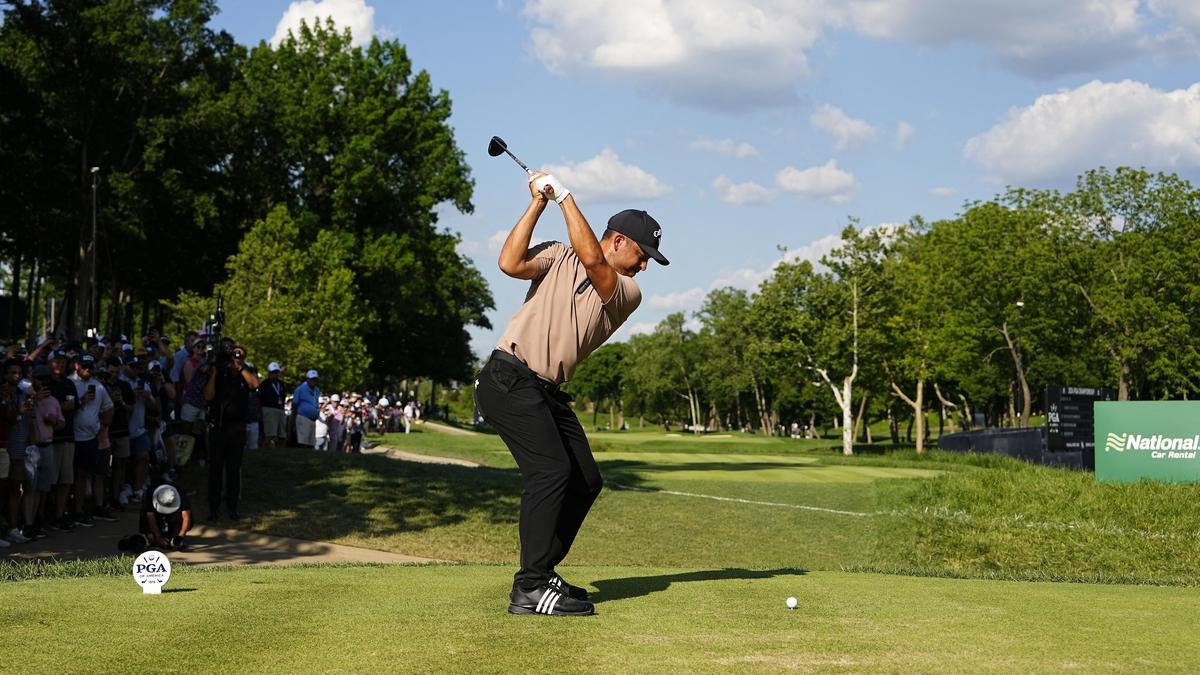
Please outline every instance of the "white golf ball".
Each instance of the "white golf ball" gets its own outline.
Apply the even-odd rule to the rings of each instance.
[[[789,609],[796,609],[798,602],[796,597],[787,597],[786,604]]]

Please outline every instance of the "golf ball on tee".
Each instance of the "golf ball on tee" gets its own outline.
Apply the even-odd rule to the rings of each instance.
[[[798,602],[796,597],[787,597],[786,604],[789,609],[796,609]]]

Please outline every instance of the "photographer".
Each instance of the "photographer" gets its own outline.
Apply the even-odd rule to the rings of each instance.
[[[239,520],[238,504],[241,486],[241,465],[245,448],[249,408],[249,393],[260,386],[260,379],[245,364],[246,353],[243,347],[235,345],[232,339],[226,338],[219,343],[211,370],[204,387],[204,400],[209,403],[210,432],[209,437],[209,519],[215,521],[220,517],[220,507],[223,487],[229,518]]]
[[[122,539],[118,543],[118,548],[136,555],[150,548],[161,550],[184,550],[184,538],[191,528],[192,522],[191,507],[187,496],[174,485],[169,482],[156,481],[152,488],[147,491],[142,501],[139,522],[139,533]]]

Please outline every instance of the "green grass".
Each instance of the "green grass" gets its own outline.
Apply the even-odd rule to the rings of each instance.
[[[495,435],[456,436],[417,426],[418,432],[383,439],[390,448],[478,461],[482,468],[400,462],[381,456],[347,456],[292,449],[254,451],[246,457],[244,507],[247,529],[457,561],[463,564],[411,567],[355,566],[220,570],[180,567],[163,597],[143,597],[128,577],[129,558],[83,563],[0,563],[0,589],[0,654],[22,647],[33,658],[31,670],[313,670],[544,671],[1013,670],[1193,670],[1200,657],[1189,632],[1200,590],[1200,487],[1183,485],[1101,485],[1089,474],[1033,466],[1001,457],[868,449],[846,458],[825,442],[734,435],[668,436],[658,432],[594,434],[592,443],[607,483],[562,573],[594,590],[601,616],[577,621],[506,616],[502,607],[516,562],[520,478],[510,455]],[[203,471],[190,471],[184,481],[194,500],[204,493]],[[149,639],[165,653],[157,659],[129,647]],[[171,641],[167,635],[191,635],[204,625],[204,639]],[[799,597],[801,610],[784,610],[787,595]],[[70,630],[77,625],[104,625],[104,633]]]
[[[143,596],[130,579],[103,577],[34,581],[0,586],[0,651],[21,656],[23,672],[99,671],[274,672],[355,671],[490,672],[777,672],[782,670],[899,671],[1191,670],[1200,658],[1191,628],[1200,590],[936,579],[833,572],[802,573],[792,570],[743,570],[734,568],[572,567],[563,572],[596,592],[599,616],[571,619],[509,616],[503,611],[511,570],[495,566],[344,567],[185,569],[174,576],[162,596]],[[783,600],[793,594],[801,601],[798,610],[786,610]]]

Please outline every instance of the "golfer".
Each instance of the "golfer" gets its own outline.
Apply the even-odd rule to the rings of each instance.
[[[642,296],[634,278],[653,259],[664,266],[670,263],[658,250],[662,229],[645,211],[625,210],[613,216],[599,242],[569,191],[552,175],[534,172],[530,177],[531,203],[507,237],[499,258],[499,268],[510,277],[531,281],[524,303],[511,319],[498,345],[476,380],[476,402],[485,419],[501,436],[518,464],[523,482],[519,527],[521,568],[515,576],[508,612],[516,614],[589,615],[596,613],[585,589],[567,583],[554,570],[568,552],[590,508],[601,490],[601,477],[584,432],[560,386],[571,379],[578,364],[617,330],[639,305]],[[550,241],[530,248],[533,229],[551,198],[558,203],[565,219],[570,246]]]

